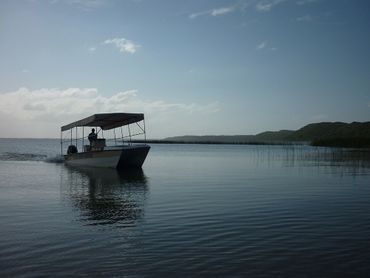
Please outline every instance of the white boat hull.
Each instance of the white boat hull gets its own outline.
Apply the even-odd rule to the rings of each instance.
[[[65,155],[65,160],[66,164],[74,166],[100,167],[103,168],[123,168],[132,167],[141,168],[148,153],[150,148],[148,145],[138,145],[136,146],[127,146],[120,148],[109,149],[101,151],[95,151],[76,153]]]

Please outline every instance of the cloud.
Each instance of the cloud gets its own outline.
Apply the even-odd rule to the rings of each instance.
[[[99,8],[105,5],[110,1],[107,0],[50,0],[49,3],[53,5],[55,4],[59,4],[60,3],[78,7],[84,10],[88,11]]]
[[[189,17],[190,19],[194,19],[200,16],[206,15],[209,14],[209,11],[205,11],[207,12],[199,12],[190,14]]]
[[[206,115],[219,112],[219,104],[216,102],[211,102],[207,104],[189,103],[173,103],[162,100],[145,100],[139,97],[137,90],[130,90],[116,93],[110,96],[105,96],[99,93],[96,88],[69,88],[64,90],[53,88],[46,88],[34,90],[26,88],[21,88],[13,92],[0,93],[0,114],[2,118],[9,120],[0,122],[0,137],[11,137],[12,135],[3,132],[7,132],[9,125],[19,127],[14,136],[27,137],[38,136],[42,135],[30,134],[33,126],[36,130],[47,129],[44,136],[53,137],[58,137],[58,131],[60,126],[95,113],[112,112],[144,112],[147,117],[151,118],[154,124],[153,129],[160,131],[165,123],[173,126],[177,126],[175,119],[181,118],[183,123],[178,125],[183,127]],[[23,129],[27,130],[28,134],[23,134]],[[166,134],[171,136],[171,131]],[[162,136],[159,133],[157,137]]]
[[[231,6],[222,7],[203,11],[190,14],[188,18],[193,19],[202,16],[217,16],[224,15],[230,13],[240,11],[238,12],[244,13],[247,9],[254,8],[259,12],[268,12],[272,10],[276,6],[285,2],[287,2],[290,0],[245,0],[243,1],[239,1],[235,4]],[[311,2],[318,1],[319,0],[298,0],[297,4],[303,4]]]
[[[43,104],[39,103],[26,103],[23,107],[23,108],[26,112],[27,110],[30,111],[46,111],[46,107]]]
[[[96,8],[105,5],[105,3],[108,1],[100,0],[67,0],[69,4],[73,4],[82,6],[88,8]]]
[[[233,7],[224,7],[217,9],[213,9],[210,14],[213,16],[218,16],[226,14],[231,12],[234,11],[235,8]]]
[[[97,48],[95,47],[90,47],[89,46],[88,51],[91,53],[95,52]]]
[[[298,0],[296,3],[299,5],[303,5],[312,3],[320,1],[318,0]]]
[[[83,110],[85,104],[83,103],[97,95],[97,90],[92,88],[88,89],[70,88],[65,90],[53,89],[48,89],[30,90],[26,88],[21,88],[16,91],[4,93],[0,93],[0,110],[4,113],[14,115],[15,118],[24,119],[35,119],[45,115],[45,119],[50,116],[54,117],[55,115],[68,114],[75,114],[80,109],[78,105],[82,104],[81,108]]]
[[[108,39],[103,42],[103,44],[112,44],[116,46],[119,50],[120,52],[124,53],[128,53],[133,54],[137,51],[139,47],[141,47],[140,45],[135,43],[130,40],[123,38],[111,38],[113,39]]]
[[[308,15],[306,15],[296,18],[297,21],[302,22],[309,22],[313,20],[312,16]]]
[[[200,12],[196,13],[193,13],[189,15],[189,18],[192,19],[196,18],[200,16],[215,16],[213,17],[224,15],[232,12],[235,10],[235,6],[230,6],[226,7],[223,7]]]
[[[259,1],[255,6],[257,11],[262,12],[267,12],[273,9],[277,5],[287,1],[288,0],[266,0],[262,1]]]
[[[267,42],[261,42],[260,44],[256,46],[257,51],[258,50],[261,50],[265,48],[267,44]]]
[[[269,46],[267,42],[265,41],[257,45],[255,49],[258,51],[264,50],[267,51],[277,51],[278,49],[278,48],[273,46]]]

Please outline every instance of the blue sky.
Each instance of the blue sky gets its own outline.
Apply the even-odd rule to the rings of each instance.
[[[0,118],[0,137],[58,137],[61,125],[98,112],[145,112],[149,138],[161,138],[174,135],[197,134],[254,134],[268,130],[297,129],[309,123],[324,121],[370,121],[370,1],[363,0],[174,0],[4,0],[0,2]]]

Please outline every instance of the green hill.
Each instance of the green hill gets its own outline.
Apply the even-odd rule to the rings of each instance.
[[[189,135],[185,136],[169,137],[162,140],[167,142],[186,143],[212,143],[235,144],[247,144],[256,143],[260,144],[267,143],[287,143],[303,141],[304,142],[309,142],[313,145],[322,146],[349,147],[370,147],[370,122],[355,122],[351,123],[335,122],[323,122],[317,123],[309,124],[296,131],[285,130],[264,132],[256,135],[225,135],[213,136],[215,135],[197,136]]]
[[[213,135],[197,136],[189,135],[173,137],[170,137],[163,139],[164,141],[179,142],[204,143],[230,143],[234,144],[259,143],[286,142],[287,140],[286,138],[293,133],[293,131],[285,130],[275,132],[269,131],[265,132],[255,135],[221,135],[217,136]]]
[[[311,141],[320,139],[341,138],[370,138],[370,122],[366,122],[362,123],[358,122],[349,123],[337,122],[324,122],[320,123],[315,123],[307,125],[300,129],[296,131],[288,137],[289,140],[298,141]]]
[[[349,123],[335,122],[334,123],[328,122],[318,123],[310,124],[298,130],[286,138],[289,140],[296,141],[309,141],[312,145],[319,146],[346,147],[370,147],[370,122],[366,122],[362,123],[358,122]]]
[[[268,131],[261,133],[258,134],[254,136],[254,140],[258,141],[267,142],[284,142],[289,141],[288,139],[290,135],[291,135],[295,132],[294,131],[288,130],[282,130],[278,131]]]

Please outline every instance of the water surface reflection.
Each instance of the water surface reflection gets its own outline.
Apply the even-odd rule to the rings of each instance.
[[[369,231],[370,227],[370,162],[369,152],[299,146],[186,145],[154,145],[144,167],[145,174],[141,171],[118,172],[110,170],[68,168],[61,164],[44,163],[37,161],[0,161],[0,277],[51,277],[55,276],[128,277],[170,277],[175,276],[200,277],[368,277],[370,272],[368,260],[370,253]]]
[[[269,150],[268,155],[262,156],[261,163],[265,163],[269,164],[281,162],[283,167],[313,167],[331,171],[336,174],[349,174],[353,175],[362,174],[362,172],[367,173],[370,167],[370,150],[362,149],[327,148],[323,147],[297,146],[285,146],[278,150]]]
[[[83,221],[85,225],[114,225],[117,227],[126,227],[134,225],[144,214],[145,201],[148,190],[147,179],[144,173],[141,169],[131,169],[123,171],[118,171],[114,169],[82,168],[76,168],[66,167],[66,172],[62,179],[65,195],[72,205],[80,211],[80,221]]]

